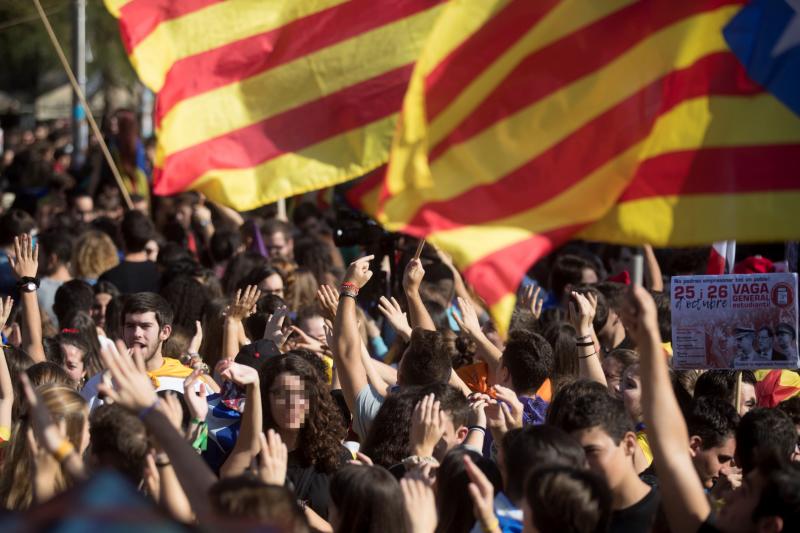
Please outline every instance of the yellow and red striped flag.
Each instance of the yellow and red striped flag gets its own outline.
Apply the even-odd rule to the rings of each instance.
[[[413,66],[444,2],[436,0],[105,0],[109,10],[119,18],[122,42],[142,82],[157,93],[155,113],[157,156],[154,180],[156,194],[171,194],[188,189],[200,190],[210,198],[243,211],[278,199],[326,187],[359,176],[387,161],[396,120]]]
[[[416,66],[405,101],[387,175],[379,194],[377,217],[388,229],[425,237],[450,253],[488,305],[502,329],[507,324],[515,300],[514,293],[526,270],[545,253],[574,236],[626,244],[693,245],[728,239],[743,241],[783,240],[800,237],[800,183],[795,165],[800,155],[800,119],[749,79],[723,38],[722,29],[743,5],[743,0],[487,0],[451,2],[438,20]]]

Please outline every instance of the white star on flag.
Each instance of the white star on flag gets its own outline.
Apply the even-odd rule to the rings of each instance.
[[[786,0],[786,2],[795,12],[790,22],[785,28],[783,33],[776,43],[771,53],[771,57],[775,57],[795,46],[800,45],[800,0]]]

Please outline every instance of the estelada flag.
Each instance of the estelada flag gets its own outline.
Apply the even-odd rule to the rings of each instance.
[[[457,1],[449,4],[435,26],[415,68],[405,100],[386,180],[379,191],[377,218],[389,229],[425,237],[448,252],[490,307],[500,329],[507,325],[520,280],[532,263],[573,236],[624,244],[693,245],[723,240],[778,241],[800,237],[800,179],[795,165],[800,155],[800,119],[749,77],[722,37],[724,28],[742,7],[743,0],[488,0],[479,2]]]
[[[108,9],[119,18],[122,42],[141,81],[157,94],[155,114],[157,145],[154,184],[155,193],[167,195],[190,189],[202,191],[211,199],[244,211],[282,198],[334,185],[365,173],[387,161],[396,119],[415,61],[444,1],[436,0],[105,0]]]

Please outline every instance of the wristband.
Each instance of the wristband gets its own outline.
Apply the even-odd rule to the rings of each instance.
[[[155,409],[157,408],[160,403],[160,399],[158,397],[150,406],[143,409],[138,413],[138,418],[143,421],[146,416]]]
[[[592,347],[594,346],[594,342],[590,341],[586,342],[578,342],[577,341],[576,346],[581,347]]]
[[[61,463],[70,455],[75,452],[75,448],[69,440],[65,438],[59,445],[55,451],[52,454],[57,461]]]
[[[481,528],[484,533],[493,533],[499,530],[499,525],[500,527],[499,520],[494,515],[491,520],[487,522],[481,521]]]
[[[590,339],[593,337],[590,335],[584,335],[582,336],[578,336],[577,335],[576,340],[580,341],[581,340]]]
[[[484,434],[486,434],[486,428],[481,426],[473,425],[474,426],[469,426],[468,429],[469,432],[475,431],[479,431],[483,433]]]
[[[595,356],[599,354],[599,352],[598,351],[594,351],[593,353],[585,355],[579,356],[577,357],[580,359],[587,359],[593,356]]]

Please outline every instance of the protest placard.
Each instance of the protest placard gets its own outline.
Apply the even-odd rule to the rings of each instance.
[[[673,366],[677,369],[714,368],[758,369],[763,368],[798,368],[798,347],[797,334],[798,314],[797,291],[797,274],[787,273],[698,276],[680,276],[672,278],[671,294]]]

